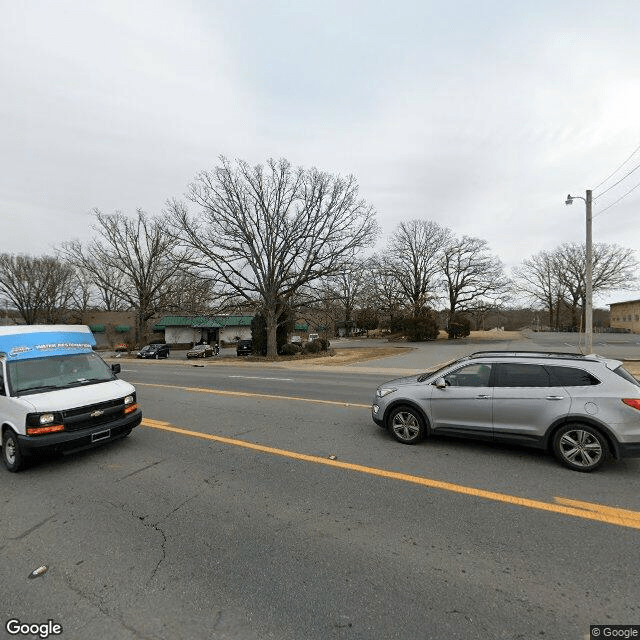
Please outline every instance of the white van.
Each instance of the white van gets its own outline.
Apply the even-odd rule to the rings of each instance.
[[[0,327],[0,432],[3,461],[9,471],[19,471],[28,456],[39,451],[50,450],[67,452],[93,446],[128,435],[141,422],[142,414],[137,404],[135,388],[115,375],[121,371],[119,363],[109,367],[93,350],[96,341],[87,325],[24,325]]]

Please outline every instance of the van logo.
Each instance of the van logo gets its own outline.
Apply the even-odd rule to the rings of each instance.
[[[91,418],[95,418],[100,416],[103,415],[104,411],[100,410],[94,410],[90,415]]]

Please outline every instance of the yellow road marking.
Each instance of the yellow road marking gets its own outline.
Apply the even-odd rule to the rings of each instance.
[[[631,528],[640,529],[640,512],[632,511],[560,498],[554,498],[558,502],[565,502],[570,504],[556,504],[454,484],[422,477],[315,456],[276,448],[236,439],[176,427],[166,422],[144,418],[142,422],[143,426],[244,448],[298,460],[364,473],[375,476],[402,481],[427,487],[514,505]]]
[[[174,389],[191,392],[204,393],[233,397],[245,397],[260,398],[274,400],[282,400],[299,401],[311,403],[347,407],[365,408],[370,409],[371,405],[334,401],[314,399],[300,397],[273,395],[254,393],[222,390],[192,387],[135,382],[133,386],[144,386],[169,389]]]
[[[618,516],[627,519],[636,520],[640,522],[640,512],[637,512],[625,509],[603,505],[564,498],[556,497],[555,500],[558,503],[563,505],[609,515]]]

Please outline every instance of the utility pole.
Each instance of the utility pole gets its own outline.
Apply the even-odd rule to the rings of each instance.
[[[586,190],[586,197],[568,195],[565,204],[570,206],[575,198],[584,200],[586,205],[586,255],[585,278],[585,331],[586,353],[591,355],[593,348],[593,320],[592,297],[592,276],[593,272],[592,245],[592,190]]]
[[[585,295],[585,328],[586,348],[587,354],[592,354],[593,338],[593,319],[592,296],[592,276],[593,272],[592,255],[592,190],[586,190],[586,272]]]

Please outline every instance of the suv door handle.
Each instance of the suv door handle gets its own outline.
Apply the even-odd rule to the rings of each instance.
[[[491,397],[490,395],[486,395],[482,394],[475,397],[478,399],[490,399]]]
[[[564,396],[553,396],[551,395],[546,397],[547,400],[560,400],[564,399]]]

